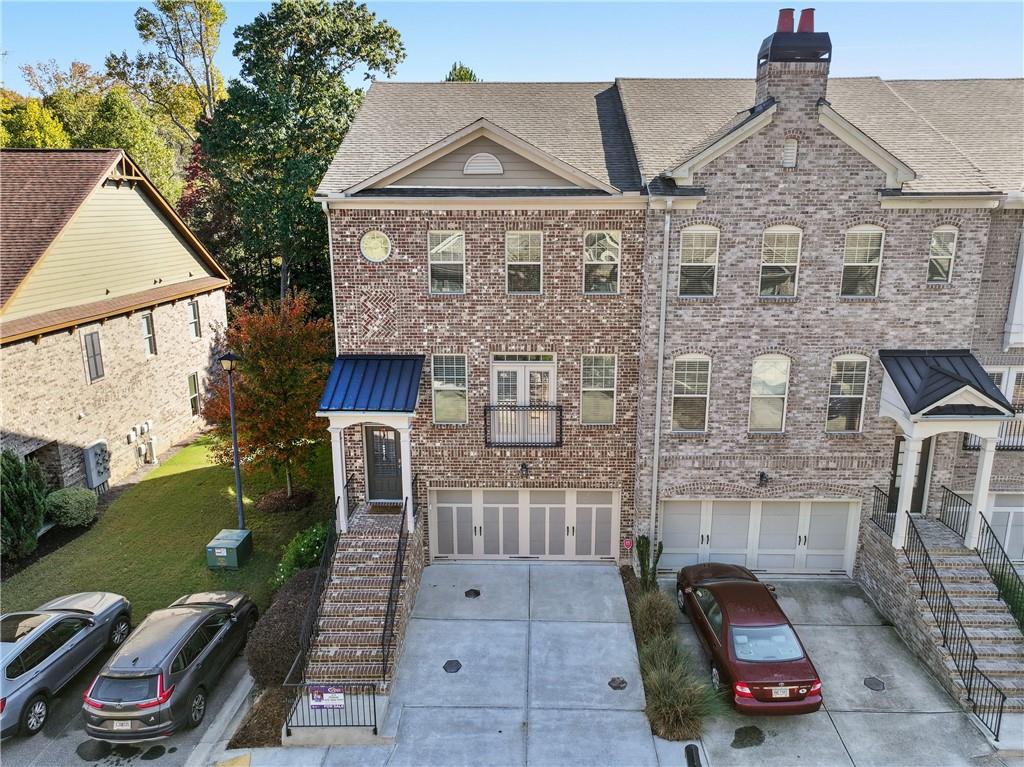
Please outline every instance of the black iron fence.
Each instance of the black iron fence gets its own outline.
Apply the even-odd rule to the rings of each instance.
[[[1004,600],[1022,632],[1024,632],[1024,582],[986,519],[982,514],[979,518],[980,529],[977,550],[978,554],[999,590],[1000,597]]]
[[[975,715],[998,739],[1006,697],[990,678],[977,667],[977,654],[925,546],[912,517],[908,514],[908,530],[904,550],[925,600],[932,612],[946,647],[964,683]]]
[[[895,499],[891,500],[888,495],[878,487],[874,485],[871,518],[874,523],[890,537],[893,535],[895,523]]]
[[[1017,415],[1016,419],[1004,422],[999,428],[996,450],[1024,450],[1024,418],[1020,418],[1024,410],[1024,405],[1016,405],[1014,409]],[[980,450],[982,442],[981,438],[972,434],[964,433],[963,450]]]
[[[487,447],[558,447],[562,446],[563,414],[562,406],[551,404],[520,405],[514,404],[485,405],[485,443]]]
[[[971,503],[945,486],[942,486],[942,495],[939,518],[942,523],[961,537],[965,537],[968,522],[971,511]]]
[[[296,697],[290,710],[286,725],[287,734],[291,735],[292,728],[313,727],[369,727],[377,734],[377,713],[376,708],[377,688],[376,684],[337,684],[310,682],[295,685]]]
[[[386,681],[390,663],[392,646],[394,640],[396,616],[399,603],[402,575],[409,531],[406,522],[406,509],[410,502],[410,498],[405,498],[403,505],[401,524],[389,586],[388,600],[385,615],[384,625],[381,636],[381,652],[382,664],[381,675],[382,681]]]

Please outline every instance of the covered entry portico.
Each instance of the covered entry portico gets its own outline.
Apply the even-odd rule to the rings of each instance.
[[[964,432],[976,436],[982,443],[970,506],[963,531],[965,545],[969,548],[977,547],[980,516],[991,517],[988,501],[990,481],[1000,427],[1016,415],[1013,407],[969,350],[883,350],[879,352],[884,372],[879,414],[894,420],[902,432],[899,461],[901,467],[895,500],[890,499],[894,512],[892,540],[894,548],[903,548],[906,540],[908,513],[914,510],[915,485],[921,477],[927,475],[927,456],[922,460],[922,450],[927,440],[945,432]],[[918,498],[924,493],[918,488]]]
[[[412,421],[415,415],[424,360],[423,355],[341,355],[334,362],[316,415],[328,419],[332,450],[333,480],[337,508],[336,528],[339,533],[347,532],[350,485],[345,455],[345,429],[352,426],[362,427],[365,502],[403,506],[408,530],[414,529],[411,437]]]

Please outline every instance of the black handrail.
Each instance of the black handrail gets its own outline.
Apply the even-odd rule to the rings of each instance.
[[[497,404],[484,406],[485,417],[484,421],[485,443],[486,447],[558,447],[562,446],[563,415],[562,406],[553,404],[520,405],[516,404]]]
[[[983,515],[979,515],[980,526],[977,553],[988,571],[999,591],[1000,596],[1006,604],[1022,632],[1024,632],[1024,582],[1005,551],[988,522]]]
[[[381,674],[382,681],[386,681],[389,668],[392,644],[394,638],[396,613],[398,607],[406,548],[408,537],[408,526],[406,522],[406,512],[410,499],[404,498],[399,534],[389,587],[388,600],[385,615],[384,625],[381,636],[381,657],[382,661]]]
[[[975,715],[998,739],[1006,696],[985,673],[977,667],[977,654],[926,548],[912,517],[908,514],[908,530],[904,550],[925,600],[933,613],[943,641],[963,681]]]
[[[1014,405],[1014,410],[1017,415],[1015,419],[1003,422],[1000,426],[997,439],[996,450],[1024,450],[1024,418],[1020,417],[1024,410],[1024,404]],[[963,450],[977,450],[981,448],[982,439],[976,434],[964,433]]]
[[[889,498],[888,494],[883,491],[878,487],[874,485],[873,490],[873,502],[871,516],[872,521],[884,532],[890,537],[893,535],[895,523],[895,505]]]
[[[348,476],[345,483],[345,495],[347,507],[346,509],[347,519],[351,520],[358,506],[358,504],[354,496],[353,490],[354,480],[356,475],[353,473]]]
[[[964,498],[943,485],[939,519],[943,524],[962,538],[966,535],[966,531],[971,509],[971,503]]]
[[[290,681],[297,671],[301,674],[304,670],[306,656],[316,634],[316,623],[324,593],[327,575],[332,565],[337,536],[333,519],[329,524],[326,538],[318,567],[317,573],[304,616],[299,638],[299,644],[300,648],[286,677],[284,684],[288,686],[299,685],[301,677],[294,681]],[[340,502],[340,498],[336,498],[335,509]]]

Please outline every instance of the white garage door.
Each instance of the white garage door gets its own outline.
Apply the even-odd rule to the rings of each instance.
[[[811,573],[844,572],[851,574],[856,545],[860,511],[860,501],[812,500],[671,500],[662,503],[662,540],[665,548],[659,566],[669,571],[690,564],[712,561],[743,565],[753,570],[777,572],[807,572]]]
[[[431,491],[430,535],[432,555],[437,559],[532,559],[587,560],[615,559],[619,520],[619,492],[611,490],[556,489],[485,489],[448,489]]]

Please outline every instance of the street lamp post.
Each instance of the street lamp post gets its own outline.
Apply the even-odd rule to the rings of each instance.
[[[240,359],[229,351],[218,359],[228,376],[228,391],[233,453],[236,497],[238,520],[238,529],[245,530],[245,524],[239,456],[237,430],[233,388],[233,373]]]

